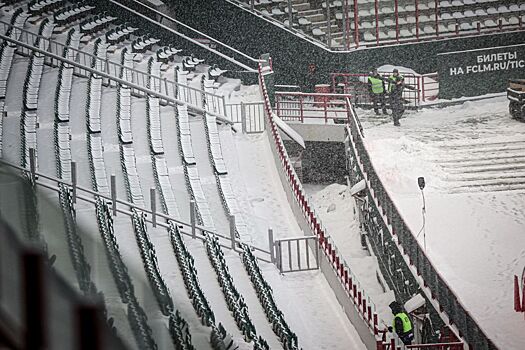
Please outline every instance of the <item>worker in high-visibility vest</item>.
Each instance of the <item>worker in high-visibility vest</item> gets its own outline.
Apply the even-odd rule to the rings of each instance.
[[[373,103],[373,108],[376,114],[379,114],[379,105],[381,106],[383,114],[387,114],[385,99],[385,87],[384,78],[380,76],[377,70],[375,70],[369,74],[368,79],[369,92]]]
[[[390,332],[394,331],[405,345],[411,345],[414,337],[413,329],[413,325],[408,315],[397,301],[393,301],[389,306],[394,316],[393,322],[392,326],[387,328]]]
[[[395,126],[400,126],[399,120],[404,112],[403,95],[403,91],[405,86],[404,81],[404,77],[399,73],[398,69],[394,69],[392,75],[388,79],[389,82],[388,87],[389,100],[390,106],[392,110],[392,115]]]

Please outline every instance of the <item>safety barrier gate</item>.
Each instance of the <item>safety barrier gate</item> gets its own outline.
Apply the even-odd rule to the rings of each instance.
[[[303,122],[307,119],[322,121],[325,123],[332,122],[336,123],[340,121],[345,122],[348,114],[345,99],[352,95],[344,94],[289,92],[281,92],[279,91],[275,93],[275,111],[280,118],[285,121],[296,121]]]
[[[275,263],[281,273],[292,272],[315,270],[319,269],[319,246],[317,237],[311,236],[307,236],[305,237],[298,237],[275,240],[274,244],[275,254]]]

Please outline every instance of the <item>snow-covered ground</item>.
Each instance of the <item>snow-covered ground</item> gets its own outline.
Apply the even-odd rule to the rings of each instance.
[[[407,112],[399,127],[394,127],[388,116],[374,116],[365,111],[358,111],[365,128],[365,143],[377,172],[413,233],[417,234],[422,228],[422,197],[417,182],[419,176],[425,176],[426,222],[425,227],[426,253],[465,307],[500,349],[525,349],[525,344],[523,315],[513,312],[513,275],[521,276],[525,263],[525,124],[511,119],[508,113],[508,102],[504,96],[440,109],[425,109],[418,112]],[[418,236],[423,246],[424,234]]]

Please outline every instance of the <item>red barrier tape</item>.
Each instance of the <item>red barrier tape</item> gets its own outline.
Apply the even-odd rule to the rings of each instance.
[[[515,275],[514,278],[514,310],[517,312],[521,312],[523,311],[521,303],[520,292],[520,288],[518,278],[519,277]],[[525,296],[525,291],[524,293],[524,298]]]

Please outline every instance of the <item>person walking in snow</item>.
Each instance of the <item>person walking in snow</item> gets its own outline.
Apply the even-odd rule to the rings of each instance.
[[[404,108],[402,95],[404,88],[404,76],[400,75],[398,69],[394,69],[392,74],[389,78],[389,83],[388,90],[389,96],[390,106],[392,110],[393,121],[395,126],[400,126],[399,120],[404,112]]]
[[[393,301],[389,306],[394,316],[393,322],[392,326],[388,327],[389,332],[395,332],[404,345],[411,345],[414,338],[413,326],[412,322],[407,314],[402,307],[397,301]]]
[[[368,79],[368,84],[370,96],[372,100],[374,112],[379,116],[379,105],[381,106],[383,114],[387,114],[387,111],[385,101],[385,86],[383,78],[378,73],[377,68],[372,72],[370,72]]]

